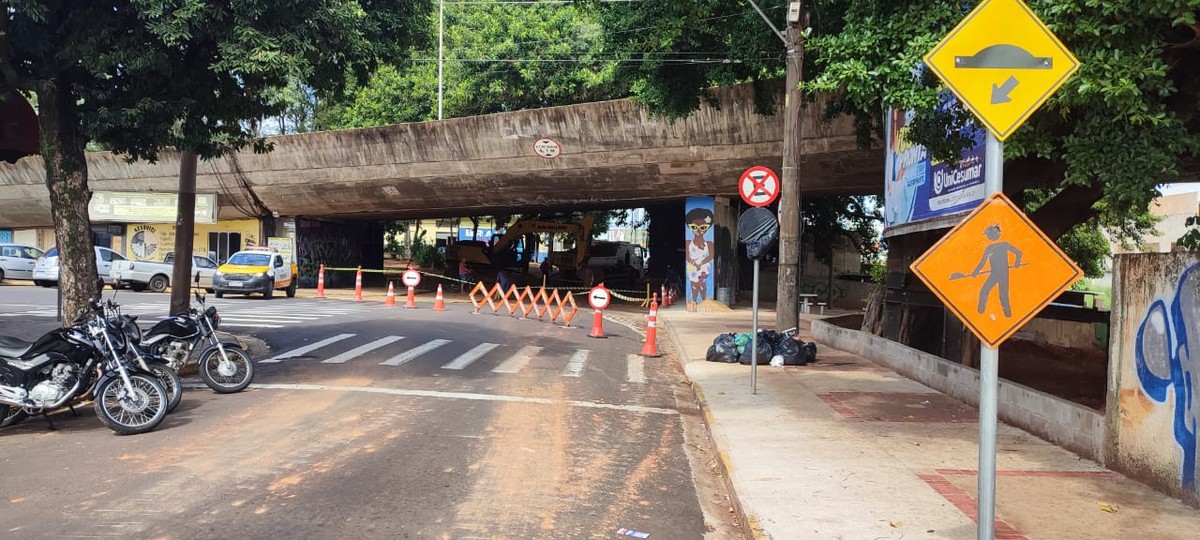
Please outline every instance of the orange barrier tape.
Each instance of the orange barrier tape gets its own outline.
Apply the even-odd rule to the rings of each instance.
[[[573,293],[568,293],[566,299],[566,303],[570,304],[572,310],[564,316],[564,327],[570,327],[570,322],[575,316],[578,312],[578,309],[575,301],[573,297]]]

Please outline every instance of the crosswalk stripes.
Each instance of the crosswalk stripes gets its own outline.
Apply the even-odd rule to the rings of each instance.
[[[528,345],[521,347],[490,370],[494,373],[505,374],[518,374],[527,368],[531,361],[542,356],[544,347]],[[390,335],[378,338],[320,361],[323,364],[342,364],[406,339],[405,336]],[[503,345],[495,343],[480,343],[441,365],[441,369],[462,371]],[[400,366],[452,343],[450,339],[432,339],[391,357],[379,364],[392,367]],[[343,333],[279,354],[258,363],[278,363],[290,358],[302,357],[321,349],[356,336],[351,333]],[[571,355],[559,375],[563,377],[580,378],[584,373],[593,351],[578,348]],[[628,354],[624,363],[626,384],[646,384],[648,380],[646,375],[644,358],[636,354]]]
[[[541,347],[533,346],[524,346],[519,351],[492,370],[492,372],[499,373],[519,373],[528,363],[533,358],[543,349]]]
[[[580,349],[576,351],[568,361],[567,365],[562,372],[562,376],[569,377],[581,377],[590,354],[589,350]]]
[[[487,353],[500,346],[499,344],[491,343],[482,343],[456,358],[450,362],[442,366],[442,369],[461,370],[465,368]]]
[[[398,366],[449,343],[451,340],[439,339],[434,339],[415,348],[395,356],[381,363],[380,365],[394,366]]]
[[[322,361],[322,363],[331,364],[338,364],[346,362],[361,355],[399,340],[404,339],[404,336],[387,336],[350,350],[331,358]]]
[[[286,352],[265,360],[260,361],[260,363],[277,363],[289,358],[298,357],[333,343],[349,338],[353,337],[357,334],[340,334],[321,341]]]

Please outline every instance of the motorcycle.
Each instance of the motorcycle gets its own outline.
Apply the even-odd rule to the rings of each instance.
[[[221,321],[215,306],[206,306],[204,296],[194,290],[193,295],[199,307],[190,307],[188,314],[169,317],[155,324],[141,339],[140,346],[166,360],[172,369],[179,371],[194,359],[201,377],[208,386],[217,393],[235,393],[244,389],[253,381],[254,367],[250,357],[241,346],[233,342],[221,341],[216,333]],[[198,353],[193,354],[201,343],[209,344]]]
[[[74,411],[73,403],[91,396],[94,402],[95,414],[106,427],[121,435],[149,432],[160,424],[167,414],[167,392],[156,377],[127,364],[118,351],[125,338],[114,334],[100,304],[93,301],[71,326],[52,330],[33,343],[9,337],[0,337],[0,417],[9,420],[20,417],[12,412],[13,408],[20,409],[23,414],[45,414],[64,405]],[[51,429],[56,429],[47,416],[47,421]]]
[[[155,376],[168,392],[168,412],[173,411],[181,402],[183,390],[182,381],[175,370],[166,359],[142,349],[140,345],[141,329],[136,323],[137,316],[121,314],[119,305],[110,299],[104,303],[105,317],[110,325],[112,333],[124,339],[116,339],[117,352],[137,365],[140,369]]]

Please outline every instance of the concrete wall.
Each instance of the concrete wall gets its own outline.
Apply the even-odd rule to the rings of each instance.
[[[1090,409],[1019,384],[1001,380],[998,395],[998,417],[1006,423],[1020,428],[1089,459],[1104,463],[1105,420],[1102,415]],[[872,334],[844,327],[835,318],[813,321],[812,328],[814,339],[826,345],[858,355],[883,364],[905,376],[975,406],[979,403],[979,371]],[[850,315],[846,317],[857,318],[861,315]]]
[[[1110,341],[1110,361],[1107,421],[1111,431],[1107,445],[1108,459],[1112,466],[1194,505],[1200,504],[1200,488],[1197,484],[1197,430],[1200,423],[1200,255],[1185,253],[1156,254],[1150,253],[1114,256],[1113,325]]]

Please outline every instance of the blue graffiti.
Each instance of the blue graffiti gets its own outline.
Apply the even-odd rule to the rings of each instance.
[[[1196,376],[1200,373],[1200,357],[1191,354],[1191,346],[1200,343],[1200,263],[1186,269],[1181,276],[1169,305],[1160,299],[1152,303],[1138,330],[1136,341],[1136,371],[1143,390],[1150,399],[1160,403],[1166,403],[1170,391],[1174,391],[1174,436],[1182,451],[1182,489],[1184,494],[1195,494],[1197,483],[1197,425],[1200,420],[1200,407]]]

